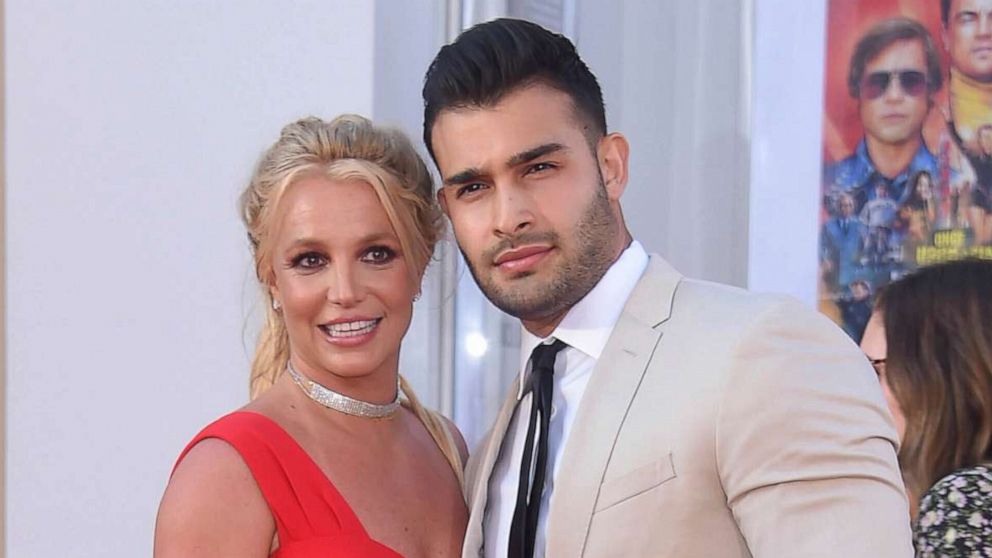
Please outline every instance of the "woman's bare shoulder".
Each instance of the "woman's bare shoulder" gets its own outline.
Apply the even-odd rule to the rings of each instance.
[[[454,422],[443,415],[439,413],[436,414],[447,426],[457,447],[463,466],[467,463],[469,456],[469,450],[462,434]]]
[[[206,439],[195,445],[185,456],[172,475],[159,508],[155,532],[154,554],[156,558],[224,556],[268,556],[275,530],[274,522],[265,500],[248,467],[233,447],[220,439]]]

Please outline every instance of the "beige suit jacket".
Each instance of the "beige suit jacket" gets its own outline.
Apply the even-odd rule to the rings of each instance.
[[[632,294],[591,376],[563,454],[550,503],[546,553],[547,558],[608,557],[696,558],[785,557],[901,558],[913,556],[908,505],[896,459],[896,435],[874,372],[858,348],[828,319],[788,298],[756,295],[730,287],[686,279],[654,255]],[[516,402],[514,386],[492,430],[469,461],[465,490],[471,512],[463,557],[482,556],[488,481]]]

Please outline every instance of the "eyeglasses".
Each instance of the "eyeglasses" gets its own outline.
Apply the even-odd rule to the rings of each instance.
[[[887,358],[875,359],[868,358],[869,362],[874,369],[877,375],[880,376],[884,373],[885,369],[886,362]]]
[[[866,76],[861,80],[860,89],[862,95],[868,99],[876,99],[884,94],[893,80],[893,76],[897,77],[902,91],[911,96],[920,96],[927,90],[927,78],[923,72],[915,70],[903,70],[890,72],[874,72]]]

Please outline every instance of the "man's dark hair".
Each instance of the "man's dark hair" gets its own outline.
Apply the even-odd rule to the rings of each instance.
[[[507,94],[522,86],[541,83],[568,95],[592,145],[606,133],[606,121],[601,89],[595,77],[578,55],[574,46],[566,37],[551,32],[531,22],[513,19],[498,19],[479,24],[464,32],[452,44],[442,47],[427,71],[423,88],[424,110],[424,141],[431,156],[436,161],[431,139],[432,128],[438,115],[445,109],[469,107],[490,107],[496,104]]]
[[[948,26],[951,3],[951,0],[941,0],[941,14],[942,22],[945,28]]]
[[[893,43],[905,40],[918,40],[922,44],[926,61],[926,72],[928,92],[931,94],[941,88],[943,79],[939,56],[930,33],[917,21],[906,18],[893,18],[881,22],[872,27],[857,43],[850,61],[848,79],[848,91],[852,98],[859,98],[861,81],[867,64]]]

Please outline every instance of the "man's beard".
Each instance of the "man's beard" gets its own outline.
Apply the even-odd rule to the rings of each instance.
[[[558,248],[563,259],[544,283],[525,284],[535,272],[526,272],[510,280],[511,285],[500,285],[492,279],[495,272],[486,265],[489,273],[483,276],[462,249],[462,254],[477,284],[489,300],[502,311],[523,320],[535,320],[562,313],[576,304],[596,285],[615,260],[617,220],[612,212],[601,176],[596,194],[573,230],[566,232],[567,237],[573,240],[569,249],[561,244],[561,237],[556,231],[524,233],[502,240],[482,254],[482,262],[492,262],[499,252],[518,246],[532,244],[549,244]]]

